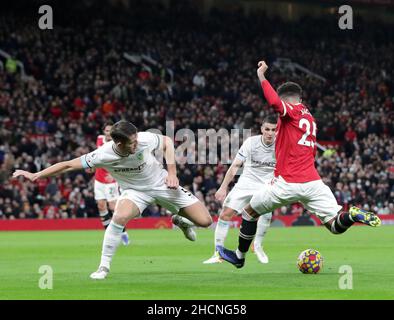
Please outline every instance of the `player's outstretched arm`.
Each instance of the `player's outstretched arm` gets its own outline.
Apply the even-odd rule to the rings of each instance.
[[[236,159],[235,159],[226,173],[222,183],[220,187],[216,193],[215,194],[215,199],[219,201],[223,202],[225,198],[227,195],[228,187],[231,182],[234,178],[238,170],[243,164],[242,160]]]
[[[268,80],[266,79],[265,74],[268,68],[267,64],[263,61],[259,61],[258,64],[257,74],[266,99],[269,105],[274,107],[275,111],[281,113],[279,114],[283,114],[283,108],[282,103],[277,93],[272,87]]]
[[[53,165],[43,170],[36,173],[32,173],[27,171],[21,170],[17,170],[14,172],[12,177],[15,178],[22,176],[31,181],[34,181],[38,179],[47,177],[54,176],[70,171],[83,169],[82,164],[80,158],[75,158],[75,159],[67,161],[60,162]]]
[[[165,182],[168,187],[169,188],[174,189],[178,188],[179,184],[179,181],[177,177],[177,172],[175,160],[175,150],[173,142],[170,138],[166,136],[162,136],[163,138],[163,147],[164,157],[166,161],[167,165],[168,176],[166,177]]]

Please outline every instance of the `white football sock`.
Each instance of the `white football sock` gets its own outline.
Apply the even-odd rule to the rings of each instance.
[[[266,232],[270,225],[272,216],[272,213],[268,213],[260,216],[258,220],[256,234],[254,240],[254,248],[261,248]]]
[[[238,258],[239,259],[243,259],[245,258],[245,254],[247,254],[240,251],[238,250],[240,249],[236,249],[236,255]]]
[[[229,230],[230,225],[230,221],[226,221],[219,218],[216,225],[215,232],[215,252],[218,245],[223,246]]]
[[[104,236],[100,266],[103,266],[109,269],[112,258],[117,248],[121,242],[121,236],[123,232],[124,226],[114,223],[112,220],[106,229]]]

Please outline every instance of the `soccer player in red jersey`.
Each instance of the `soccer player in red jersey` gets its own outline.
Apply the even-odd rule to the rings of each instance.
[[[257,74],[267,102],[279,115],[278,125],[276,131],[276,144],[275,148],[276,164],[273,180],[267,189],[255,194],[248,205],[242,211],[242,222],[239,234],[239,243],[237,251],[231,251],[222,246],[217,248],[221,257],[238,268],[244,267],[245,256],[255,235],[259,216],[271,212],[280,207],[296,202],[302,203],[306,209],[316,215],[333,234],[339,234],[343,233],[356,222],[362,223],[376,228],[382,224],[377,215],[352,206],[348,212],[342,212],[338,213],[341,209],[329,187],[323,183],[314,165],[316,152],[316,134],[317,128],[315,120],[310,112],[301,100],[302,90],[300,86],[293,82],[287,82],[283,84],[275,91],[265,77],[265,73],[268,67],[264,61],[260,61],[258,65]]]
[[[94,193],[97,204],[100,217],[102,223],[104,228],[107,228],[112,218],[112,212],[114,212],[115,205],[118,198],[120,196],[118,183],[116,181],[106,169],[102,168],[96,168],[95,170]],[[97,148],[101,147],[103,144],[112,140],[110,133],[113,124],[109,122],[104,125],[103,130],[104,134],[97,137],[96,144]],[[129,238],[125,227],[121,238],[124,245],[129,245]]]

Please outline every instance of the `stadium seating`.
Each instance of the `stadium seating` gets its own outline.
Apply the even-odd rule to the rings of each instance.
[[[82,171],[33,183],[9,179],[12,171],[17,168],[36,171],[56,162],[79,156],[95,148],[95,140],[106,120],[116,121],[125,118],[133,122],[141,131],[156,127],[165,133],[166,121],[173,121],[176,129],[187,128],[195,132],[199,129],[251,129],[257,134],[262,118],[272,113],[262,98],[255,71],[258,59],[265,58],[271,66],[269,76],[275,86],[286,80],[298,81],[304,89],[304,97],[318,123],[317,139],[329,150],[319,152],[316,165],[324,180],[333,190],[339,203],[346,208],[351,205],[364,206],[381,214],[394,213],[394,85],[392,75],[394,67],[394,27],[376,23],[373,29],[361,22],[357,33],[338,33],[337,26],[322,19],[302,19],[288,33],[290,23],[257,12],[246,17],[239,14],[214,10],[204,18],[187,6],[167,11],[157,4],[144,5],[133,11],[115,11],[111,15],[93,8],[87,19],[83,10],[68,11],[51,32],[42,32],[28,18],[0,14],[0,48],[22,63],[29,79],[22,78],[18,70],[0,69],[0,219],[90,217],[98,216],[93,194],[92,173]],[[221,206],[213,197],[231,160],[225,159],[222,164],[183,164],[178,166],[179,181],[204,201],[212,214],[217,214]],[[290,59],[327,79],[322,81],[306,74],[275,66],[274,62],[280,57]],[[144,212],[145,216],[167,215],[164,209],[153,205]],[[66,28],[61,21],[72,21]]]

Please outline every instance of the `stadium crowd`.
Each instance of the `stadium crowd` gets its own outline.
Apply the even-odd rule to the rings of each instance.
[[[337,20],[306,18],[296,22],[285,22],[278,18],[269,18],[262,12],[255,12],[246,17],[238,12],[233,13],[214,10],[207,16],[199,16],[187,2],[167,10],[157,5],[143,5],[128,12],[120,9],[92,7],[88,19],[82,9],[64,13],[52,30],[40,30],[31,17],[0,14],[0,48],[12,56],[0,66],[0,219],[38,218],[98,217],[93,191],[93,173],[86,170],[35,182],[9,179],[13,171],[18,168],[35,172],[56,162],[77,157],[94,149],[96,138],[107,120],[117,121],[124,118],[134,123],[141,131],[156,127],[166,134],[166,121],[172,121],[174,131],[185,128],[195,132],[199,129],[252,129],[256,135],[262,119],[272,112],[262,97],[256,75],[257,61],[264,57],[270,65],[270,80],[276,86],[286,80],[298,81],[304,89],[304,99],[317,120],[319,141],[326,146],[326,151],[319,150],[316,163],[323,179],[332,189],[339,203],[345,207],[357,205],[385,214],[394,213],[394,86],[391,72],[394,68],[394,27],[376,22],[371,29],[366,22],[359,22],[357,31],[342,31],[337,28]],[[199,157],[202,150],[198,149],[198,153],[178,154],[178,160],[197,159],[196,164],[184,163],[178,165],[179,182],[193,192],[206,204],[212,214],[218,214],[221,205],[213,198],[231,161],[231,156],[221,159],[221,164],[204,164]],[[278,58],[288,58],[326,79],[322,81],[310,74],[275,64]],[[167,214],[161,207],[151,206],[144,212],[144,216],[158,216]],[[28,78],[23,78],[11,59],[22,61]],[[229,148],[228,143],[238,137],[232,135],[222,141],[218,153]],[[293,214],[299,207],[281,208],[276,214]],[[126,59],[124,54],[148,56],[146,60]]]

